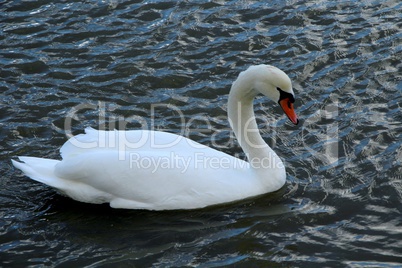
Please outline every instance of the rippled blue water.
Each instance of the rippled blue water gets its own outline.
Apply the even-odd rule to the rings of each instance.
[[[280,266],[289,267],[398,267],[402,264],[402,167],[402,73],[402,4],[398,1],[220,1],[105,1],[1,1],[0,10],[0,171],[0,267],[53,266],[184,267],[189,266],[212,267],[232,265],[252,267]],[[296,106],[302,122],[298,127],[291,126],[276,105],[263,98],[256,99],[256,108],[262,135],[286,163],[288,184],[276,193],[228,205],[193,211],[155,212],[117,210],[104,206],[82,204],[60,196],[48,187],[29,180],[11,166],[10,159],[18,155],[59,158],[58,150],[70,134],[78,134],[87,126],[98,128],[153,128],[180,133],[184,124],[175,107],[183,112],[188,137],[242,158],[241,148],[231,141],[225,114],[228,91],[237,74],[248,66],[267,62],[286,71],[292,79],[297,97]]]

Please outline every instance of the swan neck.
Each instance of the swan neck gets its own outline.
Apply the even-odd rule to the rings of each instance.
[[[239,83],[236,81],[233,85],[229,95],[228,108],[228,114],[229,120],[235,135],[239,143],[249,160],[250,161],[256,158],[261,159],[268,156],[272,153],[276,155],[270,147],[266,143],[261,136],[256,121],[253,108],[253,102],[254,98],[258,93],[251,88],[247,88],[244,83]]]
[[[229,94],[228,105],[228,115],[230,124],[239,143],[245,153],[248,160],[251,173],[255,174],[261,184],[262,188],[271,189],[279,189],[285,183],[286,177],[284,166],[281,160],[277,155],[266,143],[261,136],[257,124],[254,113],[253,104],[254,99],[258,92],[253,87],[253,77],[243,74],[234,82]]]

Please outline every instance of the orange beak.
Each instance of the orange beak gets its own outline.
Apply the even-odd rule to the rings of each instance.
[[[298,117],[297,116],[293,107],[293,103],[291,102],[289,98],[284,98],[279,101],[279,103],[282,108],[284,112],[292,123],[296,125],[299,123]]]

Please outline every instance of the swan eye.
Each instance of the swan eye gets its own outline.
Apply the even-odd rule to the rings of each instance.
[[[288,99],[289,101],[288,105],[290,108],[291,103],[294,103],[295,101],[294,96],[290,93],[283,91],[281,88],[277,87],[278,92],[279,90],[280,95],[279,102],[284,99]]]

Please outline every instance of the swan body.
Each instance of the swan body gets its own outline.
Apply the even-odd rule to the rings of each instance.
[[[286,176],[284,165],[278,156],[264,141],[259,133],[253,111],[253,98],[260,93],[279,103],[292,122],[297,125],[298,120],[293,108],[294,96],[290,80],[286,74],[277,68],[269,65],[250,66],[246,71],[242,72],[232,86],[228,101],[228,117],[235,134],[249,161],[242,160],[203,145],[182,136],[164,132],[144,130],[118,131],[100,131],[90,128],[85,129],[85,133],[70,138],[60,149],[62,160],[57,160],[23,156],[17,161],[12,160],[15,167],[21,170],[30,178],[55,188],[61,193],[79,201],[90,203],[108,203],[114,208],[158,210],[193,209],[230,202],[278,190],[285,184]]]

